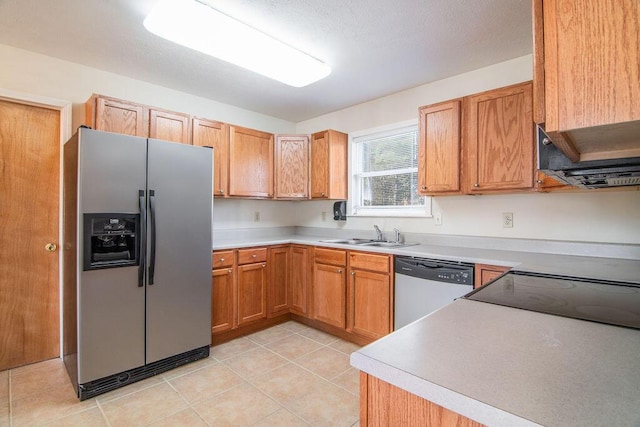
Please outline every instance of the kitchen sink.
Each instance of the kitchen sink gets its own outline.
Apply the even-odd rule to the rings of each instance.
[[[319,241],[325,243],[346,244],[359,245],[372,243],[376,241],[372,239],[350,238],[352,239],[335,239],[321,240]]]
[[[402,243],[398,242],[382,241],[374,241],[372,242],[360,244],[363,246],[378,247],[390,248],[399,247],[411,246],[419,244],[417,243]]]
[[[381,241],[370,239],[350,238],[352,239],[335,239],[321,240],[319,241],[325,243],[344,244],[375,247],[382,247],[386,248],[401,247],[416,245],[419,243],[403,243],[387,241]]]

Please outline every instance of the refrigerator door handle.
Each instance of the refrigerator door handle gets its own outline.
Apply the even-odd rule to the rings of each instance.
[[[149,277],[148,284],[153,286],[154,282],[155,263],[156,253],[156,233],[155,210],[155,190],[149,190],[150,221],[150,231],[151,235],[150,244],[150,254]]]
[[[139,198],[140,220],[139,252],[138,286],[139,287],[144,287],[144,281],[145,261],[146,255],[145,251],[146,243],[146,211],[145,190],[139,190]]]

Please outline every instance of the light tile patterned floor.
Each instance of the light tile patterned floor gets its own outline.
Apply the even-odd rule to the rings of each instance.
[[[359,413],[359,372],[349,366],[349,356],[358,346],[296,322],[291,321],[212,348],[211,357],[82,402],[76,398],[62,361],[58,359],[0,372],[0,427],[41,426],[196,426],[357,426]]]

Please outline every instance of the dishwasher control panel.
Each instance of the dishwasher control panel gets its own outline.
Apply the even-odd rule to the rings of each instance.
[[[428,280],[465,285],[473,285],[474,279],[474,265],[469,263],[428,259],[409,257],[396,257],[395,262],[395,268],[396,274],[405,275]]]

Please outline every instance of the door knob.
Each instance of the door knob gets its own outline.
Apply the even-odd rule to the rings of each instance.
[[[57,245],[54,243],[49,243],[44,246],[45,250],[49,252],[55,252],[57,248]]]

